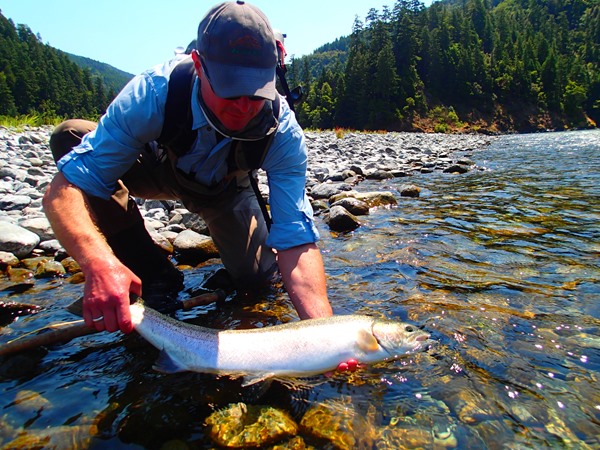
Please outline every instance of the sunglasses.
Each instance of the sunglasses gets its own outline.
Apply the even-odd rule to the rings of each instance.
[[[264,97],[256,96],[237,96],[235,97],[228,97],[224,98],[225,100],[234,101],[238,100],[242,98],[248,98],[249,100],[254,102],[266,100],[265,99]]]

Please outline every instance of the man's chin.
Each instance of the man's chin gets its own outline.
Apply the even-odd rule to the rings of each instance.
[[[221,120],[221,124],[228,130],[234,132],[242,131],[248,124],[247,120],[232,119],[232,120],[227,119],[225,120]]]

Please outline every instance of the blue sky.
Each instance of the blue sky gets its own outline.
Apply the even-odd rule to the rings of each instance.
[[[0,9],[5,17],[12,19],[15,24],[26,24],[35,33],[41,35],[43,42],[64,51],[103,62],[130,73],[136,74],[171,57],[176,46],[186,46],[195,37],[198,23],[208,9],[219,1],[172,0],[168,3],[145,0],[1,0]],[[362,0],[253,0],[252,3],[262,9],[269,18],[273,27],[287,34],[285,45],[288,55],[302,56],[339,37],[350,34],[355,16],[363,21],[371,6],[381,12],[384,5],[393,7],[395,0],[366,2]],[[431,4],[431,0],[426,0],[425,5]]]

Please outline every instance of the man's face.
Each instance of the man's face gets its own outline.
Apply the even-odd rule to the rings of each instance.
[[[200,78],[201,86],[201,94],[206,105],[221,123],[226,128],[232,131],[239,131],[245,128],[250,121],[261,111],[266,99],[244,96],[230,99],[218,97],[214,92],[205,71],[201,69],[197,71]]]

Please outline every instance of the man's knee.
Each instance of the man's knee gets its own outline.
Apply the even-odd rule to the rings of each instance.
[[[57,162],[65,155],[70,152],[72,148],[76,146],[80,143],[83,136],[96,128],[97,124],[95,122],[79,119],[69,119],[58,125],[53,131],[50,137],[50,148],[55,162]]]

